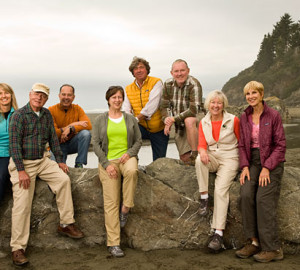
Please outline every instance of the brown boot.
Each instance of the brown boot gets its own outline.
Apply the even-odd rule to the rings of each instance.
[[[63,226],[58,225],[58,230],[57,228],[58,233],[62,234],[63,235],[68,236],[68,237],[77,239],[82,238],[84,237],[84,233],[78,228],[73,224],[71,224],[65,227],[61,227]]]
[[[266,262],[281,260],[284,258],[283,253],[283,251],[281,247],[279,250],[269,251],[262,251],[257,254],[253,256],[256,261],[265,263]]]
[[[260,251],[260,249],[259,247],[254,245],[250,243],[247,243],[243,248],[239,250],[235,253],[237,257],[244,259],[245,259],[252,256],[256,254]]]
[[[14,264],[18,266],[23,265],[28,263],[30,261],[26,258],[25,253],[25,251],[23,249],[19,249],[17,250],[12,252],[12,259]]]

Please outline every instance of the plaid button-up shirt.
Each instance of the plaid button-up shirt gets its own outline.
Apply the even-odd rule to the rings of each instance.
[[[170,116],[167,110],[171,110],[172,114],[174,117],[176,123],[182,122],[185,118],[190,117],[195,117],[203,109],[202,96],[202,89],[201,85],[197,79],[189,75],[185,83],[182,87],[179,87],[176,82],[173,78],[169,79],[164,83],[162,99],[161,98],[160,108],[162,116],[162,120],[164,121],[166,117]]]
[[[49,143],[50,148],[54,155],[58,163],[63,163],[62,154],[57,136],[55,131],[52,117],[48,109],[43,107],[40,111],[39,116],[32,110],[29,103],[15,112],[11,118],[9,128],[9,141],[10,155],[16,165],[18,171],[24,170],[23,159],[32,160],[40,159],[43,157],[47,143]]]

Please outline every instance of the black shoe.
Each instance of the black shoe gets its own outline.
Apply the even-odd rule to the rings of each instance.
[[[207,215],[208,211],[208,198],[206,199],[200,199],[200,206],[198,210],[199,215],[203,216]]]
[[[120,219],[120,227],[123,228],[124,228],[127,222],[128,218],[129,212],[125,214],[121,212],[120,213],[120,217],[119,215]]]
[[[123,251],[120,247],[121,246],[110,246],[108,249],[108,250],[112,256],[117,257],[124,257],[125,255]]]
[[[212,238],[212,239],[208,245],[208,248],[215,252],[220,251],[223,247],[223,237],[216,233],[215,233]]]

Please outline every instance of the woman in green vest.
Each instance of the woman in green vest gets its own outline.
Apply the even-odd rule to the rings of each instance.
[[[99,176],[103,189],[105,223],[107,234],[107,244],[109,252],[115,257],[123,257],[124,253],[120,247],[120,228],[124,227],[127,221],[129,211],[134,205],[134,197],[138,176],[138,168],[137,155],[142,144],[141,134],[136,119],[131,115],[121,111],[122,106],[124,99],[124,91],[122,87],[118,86],[110,86],[106,93],[106,98],[109,108],[108,112],[100,114],[96,119],[93,129],[93,143],[94,151],[99,160]],[[123,182],[121,179],[123,176]]]

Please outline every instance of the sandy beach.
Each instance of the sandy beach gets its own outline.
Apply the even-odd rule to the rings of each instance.
[[[168,269],[177,270],[183,270],[187,269],[192,270],[200,269],[231,270],[255,269],[290,270],[295,270],[299,269],[300,261],[300,255],[286,255],[283,261],[272,262],[264,264],[255,262],[252,258],[242,260],[235,257],[235,250],[227,250],[217,254],[212,254],[205,250],[180,250],[176,249],[166,250],[158,250],[145,252],[128,248],[124,248],[126,255],[124,258],[112,258],[109,254],[104,246],[96,246],[92,248],[82,248],[75,250],[56,250],[58,249],[45,250],[37,248],[28,248],[27,252],[30,263],[23,269],[46,270],[92,270],[96,269],[109,270],[123,269],[138,270],[164,270]],[[4,258],[0,259],[0,270],[22,269],[13,265],[9,254]]]

